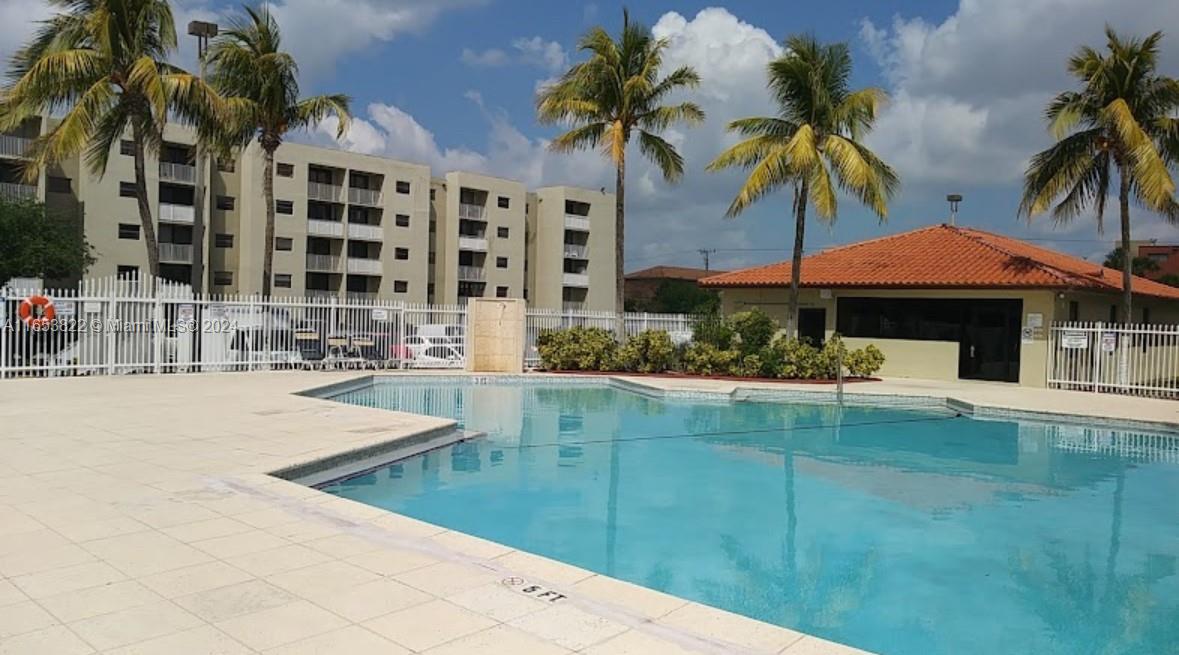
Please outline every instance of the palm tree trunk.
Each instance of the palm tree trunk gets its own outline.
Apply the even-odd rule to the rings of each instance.
[[[808,181],[804,180],[800,186],[796,187],[795,208],[795,235],[791,265],[791,284],[787,312],[787,338],[798,338],[798,324],[801,266],[804,247],[808,187]]]
[[[615,255],[615,274],[616,286],[615,293],[616,333],[621,341],[625,335],[625,322],[624,318],[625,304],[624,265],[625,243],[625,176],[626,162],[624,153],[617,163],[616,170],[616,178]]]
[[[1123,309],[1121,321],[1124,325],[1132,322],[1132,270],[1134,255],[1131,251],[1130,215],[1129,209],[1130,182],[1126,168],[1122,166],[1119,171],[1120,181],[1119,197],[1123,262],[1122,278],[1123,288]]]
[[[268,297],[271,293],[273,257],[274,253],[275,213],[275,206],[273,182],[274,164],[274,148],[264,146],[264,172],[263,183],[264,201],[266,205],[265,217],[264,246],[262,295]]]
[[[135,192],[145,245],[147,249],[148,273],[153,278],[159,275],[159,247],[148,197],[145,170],[145,150],[143,142],[143,136],[137,127],[133,125],[132,132],[134,151]]]

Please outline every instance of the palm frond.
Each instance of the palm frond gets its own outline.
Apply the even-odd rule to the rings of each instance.
[[[1125,99],[1118,98],[1105,107],[1103,116],[1120,140],[1125,152],[1128,156],[1135,183],[1139,190],[1140,196],[1149,206],[1162,208],[1175,194],[1175,185],[1168,169],[1154,142],[1138,122]]]
[[[1103,129],[1093,128],[1068,136],[1033,157],[1025,174],[1024,192],[1019,209],[1019,214],[1030,218],[1046,211],[1059,196],[1075,186],[1077,182],[1093,165],[1093,161],[1102,150]]]
[[[639,130],[639,137],[640,150],[648,159],[654,163],[667,182],[672,183],[678,182],[682,178],[684,169],[684,160],[675,147],[662,138],[644,130]]]
[[[605,142],[609,129],[609,123],[599,122],[576,127],[555,138],[549,145],[550,150],[557,152],[571,152],[576,150],[595,149]]]

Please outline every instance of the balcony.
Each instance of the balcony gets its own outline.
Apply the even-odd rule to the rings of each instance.
[[[570,214],[566,214],[564,224],[565,222],[565,229],[588,232],[590,229],[590,222],[588,217]]]
[[[564,246],[564,257],[572,259],[588,259],[588,247],[584,245],[572,244],[565,243]]]
[[[160,162],[159,167],[159,176],[161,181],[173,182],[191,185],[195,183],[195,167],[186,164],[166,162]]]
[[[458,268],[458,277],[459,281],[482,282],[486,280],[486,271],[484,267],[478,266],[466,266],[460,265]]]
[[[37,186],[14,183],[0,182],[0,197],[3,197],[16,200],[35,200],[37,195]]]
[[[481,252],[487,252],[488,248],[488,242],[486,238],[459,235],[458,246],[459,250],[463,250]]]
[[[159,221],[164,222],[193,225],[195,216],[195,208],[190,205],[181,205],[161,202],[159,205]]]
[[[338,272],[340,267],[340,257],[331,255],[317,254],[309,254],[306,255],[306,270],[316,272]]]
[[[462,219],[480,221],[486,222],[486,210],[484,206],[464,203],[459,203],[459,218]]]
[[[347,274],[379,275],[382,273],[382,267],[380,259],[370,259],[349,257],[347,260]]]
[[[190,244],[168,243],[158,243],[159,259],[161,263],[176,263],[187,264],[192,262],[193,246]]]
[[[381,226],[364,224],[349,223],[347,227],[348,237],[352,239],[372,241],[383,241],[383,230]]]
[[[307,224],[307,231],[309,236],[315,236],[333,238],[343,238],[344,232],[344,226],[343,222],[308,219]]]
[[[22,158],[26,156],[33,140],[28,138],[11,135],[0,135],[0,157]]]
[[[350,187],[348,191],[348,203],[375,207],[381,204],[382,196],[380,190],[361,188]]]
[[[309,200],[327,202],[342,203],[344,198],[343,187],[329,184],[314,182],[308,182],[308,189],[307,194]]]
[[[572,287],[589,288],[589,274],[569,273],[563,273],[563,285],[567,287]]]

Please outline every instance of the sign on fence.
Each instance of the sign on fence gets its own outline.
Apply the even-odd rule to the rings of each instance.
[[[1054,388],[1174,398],[1179,398],[1179,325],[1134,324],[1133,325],[1072,322],[1052,325],[1049,343],[1047,385]]]
[[[1062,348],[1067,349],[1088,349],[1089,341],[1088,335],[1084,332],[1074,332],[1066,332],[1061,335],[1060,342]]]

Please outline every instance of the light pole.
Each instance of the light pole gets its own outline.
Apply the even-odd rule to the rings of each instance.
[[[205,274],[204,260],[205,254],[205,212],[207,207],[205,177],[207,155],[199,138],[196,144],[193,240],[193,260],[191,282],[194,294],[200,294],[203,290]],[[199,69],[198,79],[204,80],[206,59],[210,39],[218,34],[218,26],[214,22],[192,21],[188,25],[188,35],[197,36]]]

